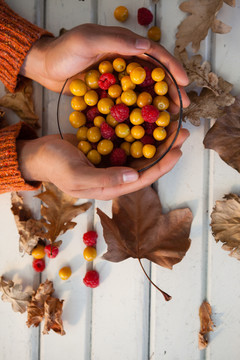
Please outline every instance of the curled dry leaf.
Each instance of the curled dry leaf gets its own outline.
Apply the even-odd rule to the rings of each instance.
[[[189,208],[173,210],[166,214],[162,214],[162,209],[158,195],[150,186],[139,191],[125,195],[113,200],[112,213],[112,220],[98,208],[97,213],[100,217],[101,223],[103,227],[103,232],[104,238],[108,246],[107,251],[104,255],[104,259],[114,262],[120,262],[130,257],[140,259],[145,258],[161,266],[172,269],[173,265],[181,261],[190,246],[190,241],[189,236],[192,220],[192,214]]]
[[[75,227],[76,223],[71,220],[81,213],[83,213],[89,209],[91,205],[91,201],[80,205],[74,205],[78,199],[70,196],[66,194],[61,191],[54,185],[50,183],[44,183],[45,191],[35,197],[40,198],[44,203],[41,208],[41,213],[43,218],[42,223],[47,232],[41,232],[41,237],[48,239],[52,243],[56,240],[58,236]]]
[[[200,46],[200,42],[207,36],[209,29],[216,33],[224,34],[229,32],[231,29],[231,27],[216,19],[216,15],[223,5],[224,2],[229,5],[235,7],[235,0],[189,0],[181,3],[179,7],[182,11],[189,14],[181,23],[178,27],[178,31],[176,35],[176,46],[180,52],[186,48],[189,43],[192,43],[192,47],[195,52],[199,50]]]
[[[0,280],[0,291],[3,293],[1,298],[3,301],[10,302],[12,305],[12,309],[16,312],[24,313],[26,310],[28,305],[29,305],[32,295],[33,291],[23,291],[22,289],[22,285],[20,284],[14,284],[14,282],[10,280],[6,281],[1,275]]]
[[[44,305],[44,320],[45,318],[44,325],[43,334],[48,334],[51,329],[57,333],[61,335],[65,335],[65,332],[63,328],[63,324],[61,316],[62,314],[63,300],[59,300],[58,298],[50,297],[48,297],[45,302]]]
[[[205,301],[204,300],[199,309],[200,327],[199,335],[198,340],[198,345],[200,350],[202,350],[206,348],[208,344],[208,341],[207,336],[210,331],[213,331],[213,326],[214,326],[213,322],[211,318],[212,311],[211,307],[209,303]]]
[[[240,96],[237,96],[234,104],[228,107],[225,107],[221,115],[217,119],[217,120],[211,129],[207,133],[203,141],[205,148],[212,149],[218,153],[222,160],[235,169],[240,173]]]
[[[7,92],[0,100],[0,106],[11,109],[22,119],[27,123],[34,128],[39,128],[38,117],[34,112],[33,97],[33,91],[32,80],[25,78],[21,78],[21,83],[20,81],[19,86],[14,93]]]
[[[220,241],[223,243],[222,248],[223,249],[230,252],[230,256],[234,257],[240,261],[240,197],[235,194],[229,194],[225,196],[223,201],[217,201],[211,215],[211,224],[212,232],[216,242]]]
[[[11,195],[11,199],[12,205],[11,210],[14,216],[15,222],[20,236],[19,241],[19,252],[25,252],[31,254],[32,250],[37,244],[39,240],[41,233],[45,230],[40,220],[34,220],[31,211],[23,202],[23,199],[18,194],[13,192]]]

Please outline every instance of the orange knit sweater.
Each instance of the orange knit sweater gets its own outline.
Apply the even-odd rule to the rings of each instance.
[[[29,50],[36,40],[45,35],[52,36],[48,32],[32,24],[15,13],[7,6],[3,0],[0,0],[0,79],[8,89],[13,93],[17,85],[20,69]],[[32,129],[22,122],[15,125],[0,130],[0,193],[9,191],[30,190],[34,190],[39,187],[39,183],[35,183],[29,184],[24,181],[18,168],[16,145],[16,139],[32,139],[37,137]]]

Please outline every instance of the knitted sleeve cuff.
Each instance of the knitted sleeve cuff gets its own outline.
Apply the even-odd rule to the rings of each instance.
[[[5,192],[27,190],[35,190],[40,187],[41,183],[39,182],[35,182],[27,183],[22,177],[20,172],[18,168],[17,153],[16,146],[16,139],[20,139],[29,140],[37,138],[37,136],[33,129],[24,123],[20,122],[14,125],[9,126],[0,130],[0,194]]]
[[[34,42],[44,35],[53,36],[53,35],[45,30],[40,28],[37,26],[32,24],[18,15],[7,6],[3,0],[0,0],[0,79],[10,92],[14,92],[17,85],[18,77],[21,67],[27,54]]]

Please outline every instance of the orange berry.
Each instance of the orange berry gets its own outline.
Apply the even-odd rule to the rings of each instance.
[[[88,128],[85,126],[83,126],[79,128],[76,134],[77,140],[79,141],[83,140],[87,140],[87,134]]]
[[[139,84],[143,83],[144,79],[145,81],[146,76],[146,72],[144,68],[140,66],[135,68],[130,72],[130,77],[131,81],[135,84]]]
[[[167,135],[167,133],[165,129],[161,127],[156,127],[158,128],[155,128],[153,132],[153,137],[156,139],[154,140],[160,141],[165,139]]]
[[[84,96],[84,100],[87,105],[91,106],[95,106],[97,104],[98,100],[98,95],[96,91],[92,90],[89,91],[88,90]]]
[[[161,31],[159,27],[155,26],[154,26],[149,29],[147,34],[149,39],[154,40],[152,41],[158,42],[160,40],[161,36]]]
[[[136,86],[136,84],[134,84],[131,80],[130,76],[126,75],[128,76],[124,76],[121,80],[121,84],[123,92],[124,91],[129,90],[129,89],[134,90]]]
[[[142,108],[142,107],[146,105],[150,105],[152,102],[152,96],[147,92],[143,92],[139,94],[137,98],[137,103],[138,107]]]
[[[66,280],[71,276],[72,272],[70,267],[68,266],[64,267],[59,270],[59,275],[62,280]]]
[[[91,142],[95,143],[99,141],[101,138],[101,132],[99,128],[95,126],[90,128],[89,128],[87,132],[87,139]]]
[[[108,155],[113,149],[113,144],[111,140],[104,139],[102,140],[98,143],[97,148],[98,152],[102,155]]]
[[[130,74],[133,69],[137,67],[141,67],[139,66],[141,65],[135,62],[132,62],[128,64],[126,70],[127,74]]]
[[[152,71],[151,76],[154,81],[158,82],[163,80],[165,76],[165,73],[163,69],[161,68],[154,68]]]
[[[139,108],[135,108],[131,111],[130,116],[130,122],[134,125],[139,125],[143,123],[144,121],[144,120],[141,114],[141,109]]]
[[[90,246],[88,246],[84,249],[83,253],[83,257],[84,255],[85,260],[89,261],[93,261],[96,257],[97,256],[97,252],[95,248]]]
[[[108,89],[108,93],[110,97],[111,96],[113,98],[117,98],[121,95],[122,91],[122,89],[120,85],[116,84],[113,84],[115,85],[111,85]]]
[[[83,97],[79,96],[74,96],[71,101],[71,105],[74,110],[81,111],[86,109],[87,108],[87,104],[85,102]]]
[[[118,124],[115,128],[115,132],[118,137],[123,138],[124,138],[130,134],[130,129],[128,125],[124,123],[122,123]]]
[[[163,127],[165,127],[169,125],[170,121],[170,114],[168,112],[164,111],[160,113],[159,117],[156,122],[157,125]]]
[[[92,148],[91,144],[87,141],[83,140],[79,142],[77,148],[78,146],[78,149],[84,153],[86,155]]]
[[[169,106],[169,102],[168,98],[164,96],[159,95],[155,97],[153,101],[153,105],[159,110],[166,110]]]
[[[31,255],[36,259],[40,259],[44,258],[45,254],[44,247],[45,249],[44,245],[39,244],[32,250]]]
[[[123,71],[118,73],[118,78],[120,82],[121,80],[124,76],[127,76],[127,74],[126,70]]]
[[[95,126],[100,128],[101,125],[104,121],[105,123],[105,118],[102,116],[96,116],[94,119],[94,124]]]
[[[120,58],[116,58],[113,62],[113,67],[115,71],[120,72],[124,71],[126,67],[126,63],[124,59]]]
[[[117,104],[121,104],[122,103],[121,96],[120,96],[116,99],[115,103]]]
[[[93,149],[89,151],[87,155],[88,160],[92,163],[92,164],[97,165],[101,162],[101,156],[97,150]]]
[[[125,152],[128,157],[130,154],[130,149],[131,145],[130,142],[124,141],[126,142],[121,143],[120,148],[122,148]]]
[[[91,70],[87,72],[85,76],[85,81],[87,85],[88,86],[92,89],[96,89],[99,88],[98,81],[100,76],[100,72],[96,70]]]
[[[157,95],[165,95],[168,91],[168,84],[164,81],[159,81],[161,82],[156,82],[154,86],[154,90]]]
[[[155,155],[156,151],[156,147],[155,146],[150,144],[145,144],[147,145],[144,145],[142,150],[143,152],[143,156],[146,158],[151,158]]]
[[[132,157],[137,158],[141,158],[143,155],[142,148],[143,150],[143,145],[141,141],[136,141],[131,144],[130,153]]]
[[[109,98],[103,98],[101,99],[100,99],[97,105],[99,112],[103,114],[109,114],[111,110],[111,108],[114,104],[113,100]]]
[[[113,71],[113,67],[111,62],[109,61],[102,61],[99,65],[99,71],[101,74],[108,73],[112,73]]]
[[[87,87],[84,81],[79,79],[75,79],[73,80],[72,80],[69,86],[69,88],[72,94],[78,96],[84,96],[87,91]]]
[[[106,118],[106,121],[110,126],[115,127],[118,123],[118,121],[110,114],[108,114]]]
[[[128,16],[128,9],[124,6],[118,6],[114,11],[114,15],[115,19],[119,21],[120,22],[125,22],[127,20]]]
[[[140,139],[144,136],[145,132],[144,128],[143,127],[139,125],[136,125],[132,127],[131,130],[131,135],[136,139]]]
[[[125,105],[130,106],[131,106],[136,103],[137,99],[137,97],[136,93],[132,90],[125,90],[127,91],[123,91],[121,95],[121,100]]]
[[[125,141],[131,143],[135,141],[135,139],[132,135],[130,131],[129,135],[127,135],[124,139]]]
[[[85,125],[86,121],[86,117],[85,114],[82,113],[78,111],[73,111],[70,115],[69,117],[69,121],[74,128],[78,128],[84,125]]]

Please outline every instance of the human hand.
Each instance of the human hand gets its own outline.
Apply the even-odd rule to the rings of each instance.
[[[151,168],[139,174],[138,172],[128,167],[120,167],[98,168],[94,167],[80,150],[74,144],[76,137],[73,135],[64,136],[66,140],[62,140],[59,135],[50,135],[34,140],[17,140],[17,146],[19,168],[23,177],[27,181],[47,181],[51,182],[64,192],[74,197],[107,200],[129,193],[133,192],[150,185],[173,168],[183,153],[180,149],[185,140],[189,136],[189,132],[185,129],[181,129],[172,149],[161,161]],[[161,145],[161,152],[163,153],[172,141],[175,136],[178,124],[175,122],[169,126],[167,141]]]
[[[180,87],[184,107],[189,106],[189,100],[183,88],[188,84],[188,79],[186,74],[180,63],[163,47],[145,38],[140,36],[125,28],[104,26],[93,24],[84,24],[74,28],[57,38],[53,38],[44,36],[36,42],[30,50],[21,69],[21,74],[34,80],[51,90],[58,92],[62,89],[63,84],[65,80],[81,72],[98,61],[105,56],[114,53],[125,56],[130,55],[139,55],[145,53],[152,55],[166,65],[175,78]],[[175,85],[169,85],[169,94],[172,100],[169,110],[171,112],[177,112],[179,105],[179,97]]]

